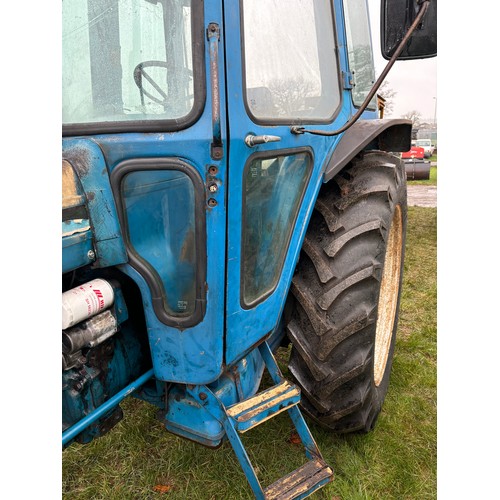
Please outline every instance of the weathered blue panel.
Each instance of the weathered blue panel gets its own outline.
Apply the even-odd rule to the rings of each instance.
[[[206,221],[204,240],[206,256],[206,278],[204,286],[205,293],[203,299],[206,303],[203,316],[199,322],[192,326],[180,328],[166,324],[159,318],[154,309],[152,292],[144,275],[128,263],[120,266],[121,270],[132,278],[138,285],[141,291],[155,375],[158,380],[195,384],[207,384],[217,379],[223,370],[224,312],[224,294],[226,247],[226,180],[227,158],[225,120],[221,122],[221,138],[223,145],[223,156],[219,161],[210,158],[210,144],[213,139],[212,108],[212,95],[208,89],[203,114],[191,127],[172,133],[128,133],[94,136],[93,140],[103,152],[110,174],[119,165],[128,160],[138,161],[160,159],[164,161],[179,159],[194,169],[204,184],[204,192],[200,195],[208,202],[204,206]],[[211,12],[207,16],[211,22],[222,24],[221,16],[213,2],[205,7]],[[206,88],[210,89],[210,73],[208,43],[205,47],[205,73],[207,77]],[[222,116],[226,115],[224,88],[222,84],[219,89],[220,111]],[[222,58],[219,66],[219,79],[224,82],[224,67]],[[179,202],[178,211],[184,210],[183,204]],[[224,52],[220,47],[219,55],[221,59]],[[217,189],[207,189],[215,184]],[[214,200],[209,204],[208,199]]]
[[[89,208],[100,266],[121,264],[120,269],[135,280],[141,291],[155,375],[158,380],[186,383],[209,383],[217,379],[223,369],[225,257],[226,215],[226,168],[225,119],[221,123],[220,135],[223,145],[223,158],[215,161],[210,156],[210,144],[213,139],[212,108],[212,96],[210,90],[210,59],[207,43],[205,50],[206,100],[202,115],[192,126],[172,133],[128,133],[95,135],[91,139],[67,139],[64,144],[64,152],[70,162],[72,157],[86,155],[87,161],[72,162],[81,179],[84,190],[89,198]],[[128,160],[155,159],[180,159],[194,169],[204,185],[201,196],[205,201],[213,200],[210,205],[204,205],[206,224],[204,239],[206,258],[206,268],[204,288],[204,315],[196,325],[181,329],[167,325],[159,319],[154,309],[151,289],[144,277],[128,263],[130,248],[126,249],[121,234],[121,230],[108,178],[117,166]],[[210,2],[205,6],[210,22],[222,24],[220,3]],[[218,95],[221,117],[226,115],[224,88],[222,84],[218,90]],[[219,80],[224,82],[223,49],[219,44]],[[217,186],[216,190],[204,191],[208,184]],[[182,199],[178,201],[177,210],[183,211]],[[109,220],[105,213],[112,215]]]
[[[276,328],[280,319],[308,225],[323,179],[324,170],[343,134],[329,137],[309,135],[295,135],[291,133],[289,122],[280,125],[278,120],[272,125],[253,119],[245,102],[245,74],[241,55],[244,51],[241,32],[232,29],[227,32],[227,45],[231,50],[226,51],[227,85],[232,91],[228,104],[230,131],[230,187],[228,197],[228,244],[226,298],[226,362],[230,365]],[[244,183],[245,169],[253,155],[271,159],[280,156],[298,154],[309,151],[313,159],[311,174],[298,211],[293,232],[287,246],[286,255],[279,274],[279,280],[272,293],[252,307],[245,306],[243,298],[244,240],[243,224],[245,209],[245,192]],[[339,108],[329,122],[308,124],[305,118],[302,125],[315,129],[333,131],[342,127],[356,111],[351,98],[351,89],[340,88],[341,98]],[[334,20],[338,47],[346,46],[342,1],[334,0],[335,15]],[[232,27],[239,25],[241,2],[225,4],[225,24]],[[244,141],[248,134],[259,136],[271,135],[280,137],[280,142],[269,142],[249,148]],[[347,73],[349,69],[346,50],[339,50],[337,63],[339,72],[338,81],[342,72]],[[376,117],[376,112],[366,110],[361,117],[368,119]],[[283,204],[278,193],[274,200],[275,205]],[[277,249],[270,248],[269,254],[277,253]]]
[[[69,161],[78,175],[86,197],[90,220],[94,237],[94,243],[96,254],[96,267],[105,267],[127,262],[127,257],[119,225],[113,196],[109,180],[109,176],[104,157],[99,147],[92,139],[63,139],[63,158]]]
[[[62,223],[62,272],[64,273],[84,266],[94,261],[89,252],[93,251],[93,237],[88,220],[82,220],[80,221],[66,221]]]
[[[164,422],[167,429],[174,433],[211,447],[217,447],[221,442],[225,433],[221,422],[216,419],[205,407],[201,405],[188,394],[183,386],[173,386],[168,395],[167,411],[164,416]],[[208,386],[214,395],[227,407],[253,395],[258,389],[264,368],[264,363],[257,348],[246,357],[242,359],[230,370],[225,373],[216,381]]]

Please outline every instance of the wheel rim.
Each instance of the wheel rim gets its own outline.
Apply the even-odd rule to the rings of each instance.
[[[397,308],[399,292],[401,269],[401,263],[403,240],[403,231],[401,207],[397,204],[389,232],[380,290],[379,300],[377,314],[378,317],[377,322],[375,340],[374,369],[374,381],[376,386],[379,386],[383,379],[388,359]]]

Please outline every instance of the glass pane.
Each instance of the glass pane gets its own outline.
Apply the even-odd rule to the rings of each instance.
[[[245,73],[247,94],[247,103],[252,116],[267,121],[300,119],[327,120],[332,117],[340,101],[339,87],[332,15],[330,2],[326,0],[247,0],[243,2],[244,22]]]
[[[344,6],[346,26],[347,43],[350,69],[353,76],[354,86],[352,90],[353,101],[356,106],[360,106],[364,101],[367,95],[370,91],[375,81],[375,73],[372,50],[370,26],[367,7],[366,0],[344,0]],[[376,109],[376,94],[368,107],[372,109]]]
[[[167,312],[172,315],[189,315],[195,310],[196,289],[195,210],[194,187],[190,178],[182,172],[171,170],[157,170],[159,171],[135,172],[126,175],[123,182],[123,192],[130,243],[138,256],[150,266],[157,274],[164,290],[164,303]]]
[[[191,42],[191,9],[189,0],[160,0],[156,2],[140,0],[63,0],[63,53],[62,57],[63,77],[63,124],[130,120],[175,119],[187,116],[194,104],[192,51]]]
[[[268,158],[256,158],[245,168],[244,189],[245,203],[244,207],[242,264],[243,302],[247,305],[251,305],[276,287],[287,251],[302,197],[307,185],[312,163],[309,153],[301,153],[293,155]]]

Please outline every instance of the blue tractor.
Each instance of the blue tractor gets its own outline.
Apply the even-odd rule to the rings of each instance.
[[[388,388],[400,302],[407,211],[405,170],[397,153],[410,150],[411,122],[378,119],[375,92],[395,60],[430,57],[436,54],[436,0],[382,0],[382,51],[390,63],[376,83],[366,0],[63,0],[62,283],[62,358],[63,446],[87,442],[107,432],[123,417],[119,403],[130,394],[156,405],[165,430],[212,448],[229,439],[256,498],[304,498],[331,480],[334,474],[320,452],[302,415],[335,432],[369,431],[373,428]],[[286,410],[301,437],[308,462],[270,486],[261,485],[239,435]],[[285,380],[273,356],[278,347],[291,345],[288,367],[293,379]],[[275,385],[258,392],[265,369]]]

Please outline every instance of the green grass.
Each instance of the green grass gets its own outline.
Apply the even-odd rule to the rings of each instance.
[[[437,497],[436,473],[437,463],[436,424],[436,310],[437,304],[436,269],[436,227],[437,209],[412,207],[409,211],[405,269],[400,319],[393,369],[389,391],[375,430],[367,435],[336,436],[311,424],[312,432],[326,460],[335,470],[335,481],[309,498],[350,500],[373,499],[433,499]],[[165,497],[173,499],[249,499],[253,498],[232,450],[227,443],[216,450],[210,450],[167,433],[155,418],[156,408],[129,397],[122,405],[126,417],[109,434],[85,446],[74,444],[63,452],[62,464],[63,480],[62,489],[64,499],[153,499]],[[244,435],[244,442],[256,467],[265,486],[303,463],[302,447],[288,442],[292,428],[288,417],[283,414]],[[159,485],[165,486],[167,493],[156,492],[154,488]]]

